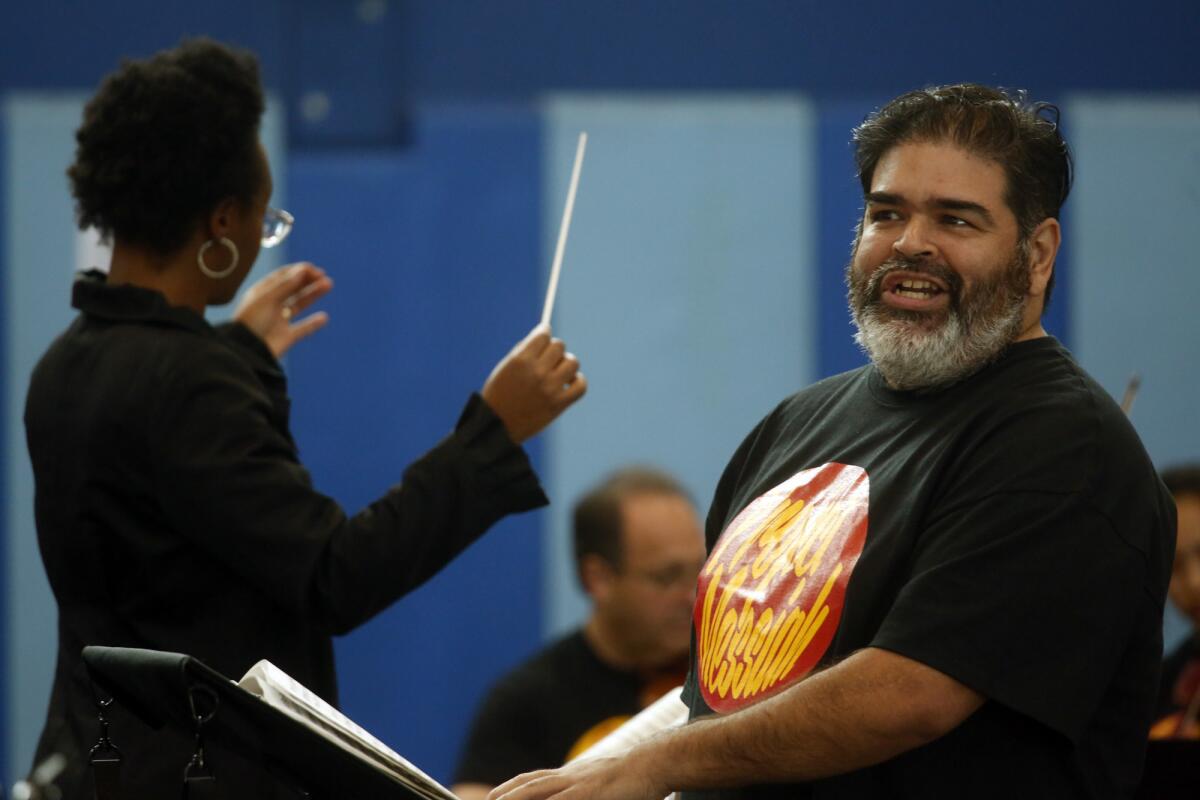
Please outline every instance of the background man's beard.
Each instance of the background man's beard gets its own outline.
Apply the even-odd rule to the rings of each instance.
[[[971,375],[995,359],[1021,333],[1026,295],[1031,277],[1027,249],[1019,244],[1005,268],[975,285],[968,293],[957,274],[947,267],[918,260],[898,258],[887,261],[868,276],[858,276],[848,267],[849,302],[857,330],[854,341],[866,352],[891,388],[902,390],[930,390],[942,388]],[[947,312],[933,314],[892,308],[883,303],[880,290],[885,275],[898,269],[938,276],[949,287],[950,301]]]

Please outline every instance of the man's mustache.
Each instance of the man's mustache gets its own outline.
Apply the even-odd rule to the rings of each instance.
[[[877,302],[881,300],[883,283],[887,276],[896,271],[901,271],[927,275],[938,279],[946,285],[950,300],[951,308],[956,307],[961,296],[963,285],[961,277],[953,270],[946,265],[923,259],[918,259],[896,256],[882,263],[869,277],[866,294],[868,302]]]

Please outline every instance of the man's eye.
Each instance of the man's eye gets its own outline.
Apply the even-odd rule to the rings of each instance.
[[[970,226],[970,223],[966,220],[960,217],[952,215],[947,215],[943,217],[943,221],[947,224],[953,227],[963,227]]]
[[[893,221],[899,218],[899,214],[894,210],[878,210],[870,212],[870,218],[872,222],[876,222]]]

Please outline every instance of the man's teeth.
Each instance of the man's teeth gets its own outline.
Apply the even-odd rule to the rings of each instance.
[[[893,289],[894,293],[905,297],[916,298],[927,298],[942,291],[937,285],[929,281],[916,279],[907,279],[898,283]]]

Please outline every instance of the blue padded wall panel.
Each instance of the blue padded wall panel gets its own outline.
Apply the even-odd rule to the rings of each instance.
[[[898,14],[895,6],[882,0],[836,3],[754,0],[732,3],[715,0],[612,0],[602,3],[574,3],[551,0],[459,0],[454,3],[412,0],[399,6],[405,15],[396,30],[408,65],[406,89],[428,95],[510,94],[514,92],[647,89],[656,91],[754,89],[805,91],[825,97],[878,91],[886,96],[932,82],[975,80],[1044,90],[1047,78],[1069,86],[1139,89],[1149,86],[1180,88],[1197,86],[1198,74],[1188,61],[1200,23],[1200,5],[1190,0],[1151,0],[1100,11],[1094,2],[1071,0],[1050,4],[1034,0],[1012,0],[1003,4],[929,0]]]
[[[125,57],[142,57],[177,44],[182,37],[204,35],[253,50],[259,58],[266,84],[274,85],[284,72],[281,60],[293,4],[277,0],[260,0],[252,4],[235,0],[211,0],[203,4],[173,0],[124,0],[112,3],[82,3],[75,0],[46,0],[36,3],[5,3],[4,24],[0,26],[0,87],[21,89],[90,90]]]
[[[6,707],[2,725],[7,732],[7,778],[25,775],[44,719],[54,667],[57,642],[56,611],[38,553],[34,523],[32,475],[26,450],[22,418],[25,393],[33,366],[54,337],[69,323],[74,313],[69,304],[73,272],[77,266],[107,267],[106,263],[79,264],[73,206],[64,172],[74,156],[74,133],[80,121],[86,96],[73,93],[13,94],[4,102],[5,140],[4,291],[3,335],[0,340],[4,348],[4,545],[6,552],[3,587],[8,608],[4,655],[9,681],[2,686]],[[282,152],[283,130],[276,99],[270,97],[262,125],[262,139],[278,173]],[[279,251],[263,251],[252,275],[259,276],[278,263]],[[284,196],[286,176],[276,175],[276,200]],[[229,318],[228,308],[213,311],[214,319]]]
[[[8,767],[9,649],[9,609],[12,599],[7,591],[0,591],[0,787],[7,786],[9,771]],[[0,227],[0,309],[7,309],[7,303],[9,266],[7,260],[7,214],[9,189],[7,180],[8,166],[6,157],[0,157],[0,218]],[[7,474],[9,424],[3,420],[0,424],[0,471],[0,508],[9,508],[9,496]],[[8,398],[8,330],[0,324],[0,398]],[[8,576],[8,518],[0,514],[0,575]],[[0,154],[8,154],[8,113],[0,113]],[[7,418],[6,411],[0,420]]]
[[[1196,298],[1200,296],[1200,273],[1195,268],[1194,250],[1187,235],[1199,207],[1196,186],[1200,185],[1200,97],[1156,98],[1086,96],[1069,103],[1078,169],[1069,236],[1073,239],[1074,287],[1070,300],[1077,353],[1084,364],[1110,392],[1119,397],[1131,373],[1140,372],[1144,382],[1131,416],[1152,457],[1161,465],[1200,457],[1200,428],[1191,423],[1200,386],[1200,373],[1189,367],[1200,362],[1200,316],[1196,312]]]
[[[8,733],[7,764],[9,780],[27,773],[47,707],[57,644],[57,620],[53,601],[40,561],[33,518],[32,473],[26,452],[22,417],[29,376],[42,351],[74,315],[69,306],[69,289],[75,264],[73,212],[64,172],[71,159],[83,98],[77,95],[12,95],[2,105],[7,132],[5,159],[6,182],[5,249],[5,303],[3,318],[6,371],[3,420],[6,450],[4,455],[6,568],[3,584],[8,606],[6,716],[2,723]]]
[[[290,200],[297,222],[289,253],[324,266],[337,285],[322,306],[332,315],[330,325],[290,355],[294,431],[317,487],[356,511],[400,479],[404,467],[450,430],[469,392],[480,387],[495,362],[536,323],[540,244],[540,130],[535,113],[524,108],[424,109],[415,114],[414,143],[410,150],[294,155],[290,163]],[[540,630],[539,516],[534,513],[504,521],[431,582],[338,643],[341,698],[350,716],[438,779],[447,780],[471,711],[494,674],[537,646]]]
[[[858,367],[866,362],[866,357],[853,341],[854,328],[847,305],[844,272],[849,259],[856,226],[862,214],[862,192],[856,175],[851,144],[851,131],[879,102],[866,99],[823,100],[818,106],[817,131],[818,160],[817,171],[819,201],[816,205],[818,246],[818,315],[820,336],[818,350],[818,377],[825,377]]]
[[[1200,203],[1200,96],[1088,96],[1075,97],[1068,104],[1078,171],[1068,231],[1073,244],[1073,289],[1069,299],[1076,351],[1085,367],[1115,396],[1120,397],[1131,374],[1140,372],[1143,384],[1130,416],[1157,466],[1200,460],[1200,430],[1194,413],[1200,392],[1200,315],[1196,311],[1200,282],[1191,235]],[[1188,623],[1168,604],[1166,636],[1168,647],[1187,633]]]
[[[549,451],[552,495],[565,501],[552,507],[544,554],[547,571],[547,633],[561,632],[577,623],[587,610],[576,587],[570,541],[569,504],[610,470],[630,462],[653,463],[675,473],[693,493],[704,515],[724,463],[753,425],[782,398],[812,380],[816,366],[815,123],[809,103],[796,96],[652,95],[563,95],[547,102],[544,264],[550,261],[579,130],[588,130],[590,138],[560,285],[554,328],[579,356],[590,383],[589,395],[550,432]]]

